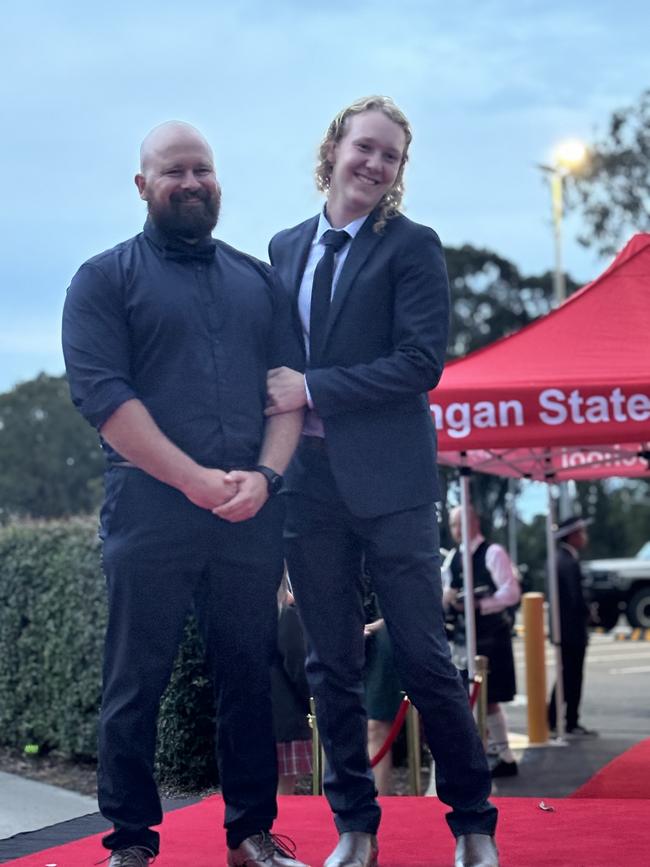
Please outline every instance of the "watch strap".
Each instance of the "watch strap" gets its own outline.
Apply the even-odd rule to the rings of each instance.
[[[272,496],[278,493],[282,485],[283,477],[272,469],[264,465],[257,465],[252,468],[252,470],[260,473],[265,477],[267,484],[269,496]]]

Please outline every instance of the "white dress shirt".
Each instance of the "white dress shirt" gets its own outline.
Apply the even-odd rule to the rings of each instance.
[[[494,543],[488,546],[485,559],[485,564],[496,587],[496,591],[493,595],[481,598],[478,602],[481,614],[496,613],[516,604],[519,600],[521,593],[518,573],[507,552],[501,545]],[[449,567],[453,555],[451,551],[443,567],[443,583],[449,587],[451,580],[451,573]],[[476,534],[470,544],[472,556],[484,540],[482,534]]]

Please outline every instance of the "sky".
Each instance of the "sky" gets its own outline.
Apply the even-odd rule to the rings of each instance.
[[[549,191],[538,168],[559,140],[571,135],[590,139],[605,131],[611,111],[633,104],[650,84],[650,5],[647,1],[499,0],[399,0],[233,2],[65,2],[23,2],[3,7],[0,88],[4,132],[0,139],[4,202],[0,215],[0,393],[42,372],[63,373],[59,339],[61,305],[72,275],[85,259],[140,231],[145,211],[133,184],[140,141],[151,127],[172,117],[196,124],[213,146],[224,199],[217,236],[263,259],[270,235],[317,212],[321,201],[312,180],[316,149],[331,118],[354,99],[375,92],[392,96],[410,119],[415,133],[406,175],[406,212],[411,218],[435,227],[446,245],[474,244],[510,258],[527,275],[553,268]],[[582,284],[592,279],[608,264],[574,242],[581,223],[573,216],[564,223],[564,260],[569,273]]]

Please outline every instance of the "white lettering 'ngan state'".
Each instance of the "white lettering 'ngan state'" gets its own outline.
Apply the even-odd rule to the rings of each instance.
[[[650,397],[639,392],[626,397],[620,388],[616,387],[607,395],[592,395],[584,398],[578,389],[572,390],[568,395],[559,388],[546,389],[539,394],[539,403],[542,409],[538,415],[542,423],[553,426],[563,424],[568,421],[574,424],[595,424],[615,422],[620,423],[629,421],[642,422],[650,420]]]
[[[650,420],[650,396],[639,392],[626,397],[620,387],[615,387],[610,393],[585,396],[577,388],[567,392],[559,388],[547,388],[540,392],[538,398],[539,411],[538,418],[543,425],[556,426],[568,423],[579,425],[593,425],[606,423],[643,422]],[[430,408],[437,431],[444,431],[451,439],[466,439],[474,430],[501,429],[525,426],[524,405],[517,399],[494,401],[484,400],[473,403],[469,401],[452,402],[445,406],[431,403]]]
[[[456,439],[463,439],[470,435],[473,429],[506,428],[512,426],[518,427],[524,425],[524,412],[522,403],[517,400],[503,400],[498,402],[480,401],[474,404],[467,402],[452,402],[445,408],[437,404],[431,404],[430,408],[434,421],[436,429],[441,431],[445,430],[450,437]]]

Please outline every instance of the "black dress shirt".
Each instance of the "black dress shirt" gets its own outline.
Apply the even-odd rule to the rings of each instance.
[[[148,220],[142,233],[87,261],[74,276],[65,301],[63,319],[63,347],[73,403],[98,430],[124,401],[135,398],[141,400],[165,435],[200,464],[212,467],[250,466],[257,461],[263,434],[267,370],[282,365],[304,370],[303,348],[289,296],[269,266],[213,238],[193,246],[167,238]],[[123,460],[106,442],[102,443],[110,461]]]

